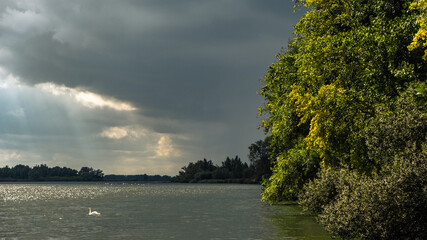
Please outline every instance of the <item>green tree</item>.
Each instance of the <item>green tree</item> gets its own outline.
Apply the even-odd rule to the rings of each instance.
[[[303,168],[295,167],[298,150],[306,149],[317,152],[324,168],[333,168],[346,167],[368,175],[381,169],[382,163],[371,157],[368,150],[366,129],[371,121],[378,113],[377,109],[382,105],[393,103],[411,82],[425,81],[427,74],[427,63],[421,59],[424,53],[422,49],[407,50],[420,26],[416,24],[420,12],[409,10],[412,1],[406,0],[385,1],[381,0],[367,1],[353,0],[341,1],[319,0],[300,1],[308,10],[295,27],[295,38],[289,44],[287,50],[277,56],[277,62],[271,65],[265,78],[265,85],[259,93],[266,99],[264,105],[260,110],[261,115],[267,116],[262,125],[266,131],[271,133],[271,141],[272,157],[275,163],[272,178],[265,185],[264,197],[268,199],[272,196],[281,196],[273,200],[281,200],[289,197],[294,198],[301,185],[288,178],[296,176],[306,182],[311,178],[305,178]],[[278,188],[277,183],[284,184]]]
[[[103,178],[104,176],[102,170],[98,169],[96,170],[91,167],[82,167],[80,171],[78,172],[78,176],[80,176],[83,180],[88,181],[99,180]]]
[[[188,165],[183,167],[178,176],[179,181],[184,182],[196,182],[204,179],[208,179],[212,178],[212,173],[216,168],[211,160],[207,160],[206,158],[202,160],[200,160],[195,163],[190,162]]]
[[[235,179],[244,177],[244,173],[247,168],[248,170],[248,166],[247,163],[243,163],[239,157],[237,156],[234,157],[236,158],[231,158],[227,157],[226,159],[222,164],[221,168],[227,169],[231,174],[231,178],[235,178]]]
[[[42,165],[37,165],[32,168],[29,172],[28,175],[29,179],[34,180],[40,180],[41,178],[45,178],[49,176],[50,169],[49,168],[46,164],[40,164]]]
[[[10,167],[6,165],[6,166],[0,169],[0,177],[3,178],[10,178],[11,176],[11,171]]]
[[[216,171],[213,171],[212,175],[214,179],[229,179],[231,178],[231,174],[229,170],[225,168],[219,167],[214,170]]]
[[[26,165],[19,164],[10,169],[11,176],[12,178],[17,179],[28,179],[28,174],[30,171],[30,167]]]
[[[255,181],[260,182],[264,177],[264,179],[268,179],[271,175],[271,167],[270,154],[268,149],[269,143],[269,139],[268,137],[264,139],[266,140],[260,140],[254,143],[249,146],[249,152],[248,157],[254,169],[254,174]]]
[[[264,181],[263,195],[262,199],[272,203],[281,201],[285,199],[288,200],[296,200],[304,185],[309,180],[314,178],[319,168],[320,160],[319,155],[314,150],[309,150],[303,145],[290,149],[283,155],[287,157],[278,157],[272,174],[268,181]]]
[[[221,166],[215,166],[211,160],[202,159],[194,163],[190,162],[187,166],[184,166],[177,177],[176,177],[178,181],[183,182],[245,182],[252,182],[253,174],[253,169],[249,167],[246,162],[242,162],[240,158],[237,156],[234,158],[227,157],[226,160],[221,163]]]
[[[399,94],[399,90],[406,87],[407,83],[426,78],[426,65],[420,58],[420,53],[411,52],[407,50],[417,29],[415,22],[417,16],[408,11],[410,1],[334,1],[318,0],[306,2],[312,8],[296,26],[296,44],[300,45],[300,51],[297,55],[297,61],[299,81],[292,86],[292,92],[288,95],[296,105],[296,110],[301,119],[301,123],[310,122],[310,130],[305,139],[309,148],[315,149],[320,153],[325,166],[348,165],[361,171],[369,172],[378,166],[367,157],[364,132],[367,120],[375,116],[375,108],[378,103],[393,101]]]

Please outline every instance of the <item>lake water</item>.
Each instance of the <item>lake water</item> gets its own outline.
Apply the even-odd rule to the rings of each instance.
[[[330,239],[326,232],[315,221],[314,217],[305,215],[297,205],[282,205],[272,206],[260,201],[261,186],[257,185],[164,184],[94,183],[0,183],[0,239],[166,239],[200,240],[207,239]],[[101,216],[88,216],[88,207],[101,213]]]

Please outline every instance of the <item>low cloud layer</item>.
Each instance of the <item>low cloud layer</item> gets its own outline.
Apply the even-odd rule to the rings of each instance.
[[[266,72],[267,66],[274,61],[274,57],[292,36],[292,27],[302,13],[293,13],[293,1],[261,1],[249,0],[227,1],[195,1],[191,0],[163,1],[27,1],[0,1],[0,165],[35,164],[61,165],[78,168],[85,165],[103,169],[107,173],[145,173],[176,174],[183,165],[206,157],[219,164],[227,156],[240,155],[245,161],[249,144],[265,136],[258,129],[257,108],[263,101],[256,93],[261,86],[259,80]]]

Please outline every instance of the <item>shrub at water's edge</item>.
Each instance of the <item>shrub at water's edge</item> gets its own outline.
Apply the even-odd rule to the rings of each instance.
[[[357,174],[353,171],[345,169],[327,170],[320,173],[318,178],[308,184],[300,199],[300,203],[308,210],[319,214],[318,219],[330,232],[344,239],[426,239],[427,205],[427,161],[426,144],[421,153],[412,153],[408,155],[398,156],[394,159],[396,163],[391,163],[385,166],[381,174],[370,177]]]
[[[380,171],[369,176],[359,174],[348,169],[328,169],[320,172],[318,178],[306,185],[304,192],[300,197],[300,202],[306,209],[319,214],[319,221],[331,232],[343,238],[382,239],[423,239],[427,238],[427,179],[427,99],[414,88],[409,88],[392,107],[393,111],[389,110],[380,112],[366,130],[368,134],[367,141],[370,155],[379,161],[383,167]]]

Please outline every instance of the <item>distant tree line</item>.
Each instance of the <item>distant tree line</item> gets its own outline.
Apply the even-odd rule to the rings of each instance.
[[[44,164],[34,166],[32,168],[26,165],[19,164],[11,168],[7,166],[0,168],[0,181],[96,181],[103,180],[104,176],[103,171],[99,169],[94,169],[91,167],[83,167],[78,171],[74,169],[63,167],[56,166],[51,168]]]
[[[145,174],[139,175],[118,175],[112,174],[110,175],[106,175],[104,176],[104,180],[109,181],[156,181],[167,182],[172,181],[172,177],[170,176],[165,175],[161,176],[162,175],[149,175]]]
[[[267,148],[268,142],[268,137],[264,140],[260,140],[252,144],[249,148],[250,152],[248,156],[250,161],[250,164],[241,161],[241,159],[237,156],[233,158],[227,157],[225,161],[222,162],[220,166],[214,164],[212,161],[205,158],[194,163],[190,162],[188,165],[183,167],[178,176],[175,177],[174,181],[189,183],[259,183],[263,178],[267,178],[271,175],[269,155]]]

